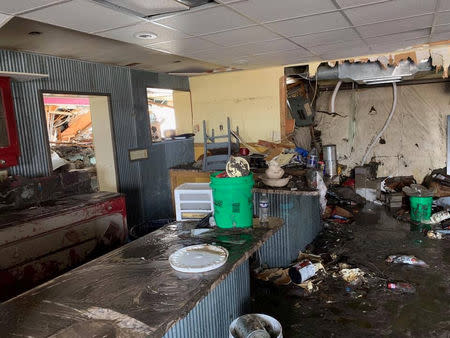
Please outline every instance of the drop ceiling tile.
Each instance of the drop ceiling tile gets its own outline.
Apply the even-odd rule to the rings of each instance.
[[[280,37],[278,35],[261,26],[253,26],[250,27],[233,30],[217,33],[201,36],[205,39],[213,42],[223,46],[230,46],[248,43],[275,39]]]
[[[190,11],[186,13],[158,18],[154,20],[158,23],[184,32],[193,35],[198,35],[217,32],[232,29],[244,27],[253,25],[253,23],[242,16],[223,6],[217,6],[215,7],[202,10]]]
[[[378,44],[371,45],[372,53],[385,53],[397,51],[397,50],[415,46],[416,45],[423,44],[428,42],[428,37],[421,37],[423,38],[410,39],[402,41],[382,43]]]
[[[150,0],[152,1],[144,0],[107,0],[108,2],[135,12],[141,14],[141,16],[148,16],[179,11],[185,10],[189,10],[189,7],[179,2],[172,0]]]
[[[446,25],[434,26],[433,31],[433,33],[438,34],[442,33],[446,33],[449,34],[449,36],[447,36],[447,39],[450,39],[450,23]]]
[[[336,10],[336,6],[329,0],[322,0],[318,1],[310,0],[285,0],[281,1],[267,0],[248,0],[231,4],[232,8],[236,9],[237,11],[261,22],[265,22],[316,14]]]
[[[61,2],[62,0],[56,1],[58,0],[0,0],[0,12],[8,14],[17,14],[26,11],[38,8],[49,4]]]
[[[326,44],[334,43],[338,41],[350,41],[355,39],[359,39],[359,36],[353,28],[346,28],[346,29],[330,31],[326,32],[304,35],[296,37],[289,38],[304,47],[308,47]]]
[[[368,46],[365,43],[362,39],[355,39],[355,40],[330,44],[323,45],[317,46],[313,46],[308,49],[312,51],[312,52],[317,54],[319,54],[317,55],[330,53],[336,50],[347,49],[366,47]]]
[[[344,10],[345,13],[354,25],[359,25],[402,18],[410,16],[420,15],[434,12],[436,3],[436,0],[394,0],[386,2]]]
[[[436,20],[435,25],[450,24],[450,11],[448,11],[444,12],[436,13]]]
[[[205,51],[192,51],[189,56],[193,57],[216,58],[222,56],[228,59],[233,58],[241,58],[245,56],[254,55],[265,53],[273,53],[286,51],[293,50],[300,50],[301,48],[286,39],[275,39],[275,40],[259,42],[229,47],[221,47],[215,48]],[[306,55],[311,55],[306,50],[302,49]]]
[[[289,37],[292,36],[297,36],[305,34],[315,33],[329,30],[346,28],[350,25],[340,12],[333,12],[335,13],[330,13],[306,17],[284,21],[281,21],[267,24],[267,26],[281,34]]]
[[[357,29],[363,38],[373,37],[383,35],[399,33],[414,30],[430,27],[433,21],[433,15],[431,14],[412,18],[395,20],[379,23],[366,25],[357,27]]]
[[[159,50],[174,54],[183,55],[188,52],[190,53],[195,52],[199,52],[208,50],[212,50],[219,47],[218,46],[208,41],[204,40],[200,38],[194,38],[189,38],[158,43],[150,44],[146,46],[147,48]]]
[[[321,54],[320,57],[324,60],[332,60],[346,58],[351,58],[368,55],[372,53],[372,51],[367,47],[360,46],[360,47],[337,49],[331,52]]]
[[[90,33],[137,23],[143,21],[133,16],[127,15],[111,9],[86,0],[72,0],[72,1],[59,4],[21,15],[20,16],[25,18],[43,22],[80,31]]]
[[[274,52],[280,52],[292,50],[298,50],[302,48],[286,39],[274,39],[276,40],[258,42],[237,46],[227,48],[240,54],[254,55],[256,54]]]
[[[438,12],[439,11],[450,10],[450,0],[439,0]]]
[[[305,49],[300,49],[296,50],[286,51],[274,53],[269,53],[257,55],[249,58],[249,63],[263,63],[275,65],[282,65],[302,63],[302,62],[316,60],[317,58],[316,56],[308,55],[305,56]]]
[[[13,16],[0,13],[0,28],[6,24]]]
[[[386,35],[372,38],[367,38],[366,41],[370,45],[396,44],[400,44],[405,41],[414,39],[428,37],[430,33],[430,28],[426,28],[428,29],[424,29],[395,34]]]
[[[183,33],[149,22],[106,31],[95,34],[103,37],[135,44],[146,46],[152,43],[157,43],[167,41],[183,39],[189,37],[189,36]],[[136,38],[135,34],[140,32],[147,32],[156,34],[157,38],[152,40],[148,40]]]

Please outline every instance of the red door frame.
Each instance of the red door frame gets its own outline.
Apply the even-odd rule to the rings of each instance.
[[[3,104],[5,114],[9,145],[5,147],[0,147],[0,168],[4,168],[14,166],[18,164],[18,158],[20,154],[19,142],[18,137],[13,101],[11,90],[10,77],[0,77],[0,89],[2,96],[2,101],[0,104]]]

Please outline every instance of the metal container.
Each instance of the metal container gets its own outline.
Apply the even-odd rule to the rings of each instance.
[[[337,175],[337,165],[338,165],[336,160],[326,160],[324,161],[325,167],[324,172],[325,170],[325,175],[328,176],[333,177]]]
[[[336,162],[337,160],[336,145],[331,144],[329,145],[324,145],[323,148],[323,159],[325,162],[328,161],[334,161]]]

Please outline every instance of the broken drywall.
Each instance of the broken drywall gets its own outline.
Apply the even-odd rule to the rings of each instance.
[[[447,115],[450,115],[450,82],[429,84],[398,86],[398,99],[397,108],[387,129],[368,157],[380,162],[379,176],[398,175],[406,176],[413,175],[419,181],[433,169],[444,167],[446,163],[446,141]],[[342,90],[338,92],[336,100],[336,112],[347,117],[333,116],[319,113],[315,120],[319,123],[317,129],[321,130],[323,144],[336,144],[340,163],[348,166],[347,172],[356,165],[360,164],[368,145],[384,124],[391,109],[393,97],[392,86],[370,88],[355,90]],[[320,95],[317,102],[317,110],[323,110],[328,111],[331,92],[327,92]]]
[[[421,45],[403,49],[388,53],[378,54],[333,60],[328,61],[328,66],[333,67],[339,63],[349,62],[352,63],[359,62],[363,63],[372,62],[379,62],[381,66],[385,68],[389,65],[398,65],[400,61],[409,59],[417,64],[422,60],[432,59],[432,65],[436,67],[436,71],[441,71],[442,69],[443,78],[448,78],[448,73],[450,65],[450,41],[440,41],[442,42]],[[309,71],[310,77],[314,77],[316,75],[317,69],[320,63],[314,62],[309,64]]]

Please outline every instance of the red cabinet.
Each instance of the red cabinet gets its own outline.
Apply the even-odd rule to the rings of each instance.
[[[11,93],[10,78],[6,77],[0,77],[0,169],[17,165],[20,149],[19,151],[19,146],[16,123],[14,111],[13,101]]]

